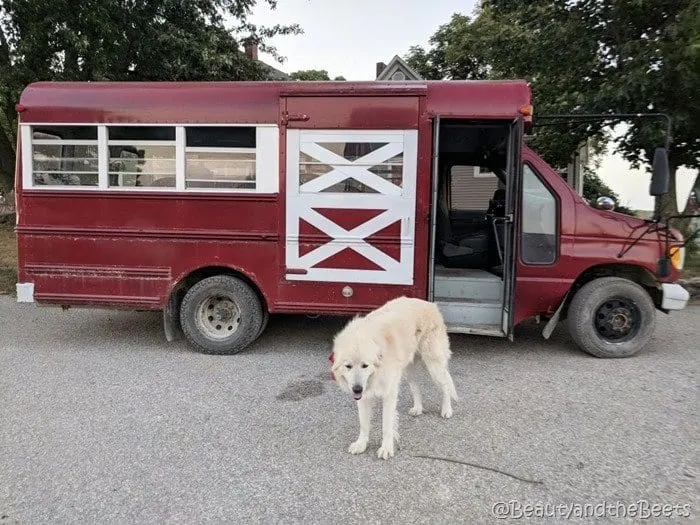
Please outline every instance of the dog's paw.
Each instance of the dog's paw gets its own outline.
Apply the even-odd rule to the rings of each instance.
[[[420,407],[413,406],[413,407],[409,409],[409,414],[412,416],[420,416],[422,413],[424,408]]]
[[[383,444],[378,450],[377,453],[378,458],[385,460],[394,457],[394,444],[388,445]]]
[[[451,407],[443,407],[441,411],[441,415],[443,418],[448,419],[452,417],[453,413],[453,411]]]
[[[348,452],[352,454],[360,454],[364,453],[367,447],[367,441],[359,440],[357,440],[350,445],[348,449]]]

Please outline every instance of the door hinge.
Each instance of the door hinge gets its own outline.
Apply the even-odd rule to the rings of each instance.
[[[291,114],[286,111],[282,113],[282,125],[286,125],[289,121],[302,121],[304,122],[309,120],[310,116],[306,114]]]

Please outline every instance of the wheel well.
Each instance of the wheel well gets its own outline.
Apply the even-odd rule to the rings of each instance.
[[[179,325],[179,314],[180,306],[185,295],[190,288],[198,282],[206,278],[221,275],[228,275],[238,278],[247,283],[256,294],[261,302],[264,311],[268,311],[267,304],[264,296],[256,283],[244,274],[231,268],[223,266],[211,266],[198,269],[188,274],[179,281],[173,288],[170,293],[169,300],[169,305],[172,311],[173,320]]]
[[[576,292],[587,283],[595,279],[602,277],[618,277],[627,279],[638,284],[644,288],[650,296],[656,307],[660,309],[662,298],[662,294],[658,287],[658,283],[656,278],[652,272],[641,266],[625,264],[605,264],[591,267],[586,270],[576,279],[571,288],[562,313],[562,317],[565,318],[568,311],[568,306]]]

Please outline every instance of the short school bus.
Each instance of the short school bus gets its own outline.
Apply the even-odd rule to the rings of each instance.
[[[16,192],[19,263],[18,300],[47,305],[163,310],[167,338],[181,332],[198,351],[231,354],[246,348],[263,333],[270,313],[349,315],[366,312],[400,295],[436,301],[451,332],[512,337],[513,327],[532,317],[550,319],[544,334],[565,318],[575,343],[594,356],[629,356],[645,345],[654,329],[655,311],[684,308],[689,294],[676,283],[683,261],[682,238],[677,231],[587,204],[554,169],[522,141],[532,121],[531,92],[525,81],[386,82],[36,83],[25,88],[18,106],[19,122]],[[465,166],[498,178],[491,199],[479,209],[458,209],[453,205],[455,184],[462,183]],[[670,261],[667,271],[659,271],[659,259]]]

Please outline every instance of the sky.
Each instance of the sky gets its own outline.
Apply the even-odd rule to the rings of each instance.
[[[255,24],[268,26],[298,23],[305,34],[276,37],[270,41],[287,60],[281,65],[268,55],[260,54],[260,59],[287,73],[303,69],[326,69],[331,78],[341,75],[348,80],[374,80],[376,62],[389,62],[394,55],[404,56],[412,45],[428,46],[428,40],[440,25],[447,23],[455,12],[471,15],[477,0],[431,0],[427,2],[418,0],[278,0],[277,8],[272,11],[264,0],[260,0],[251,20]],[[620,197],[620,204],[636,209],[649,210],[653,208],[653,200],[648,194],[650,175],[644,170],[632,170],[628,163],[618,155],[609,154],[603,158],[598,174]],[[687,200],[696,172],[682,169],[677,174],[678,189],[677,198],[680,203]]]

